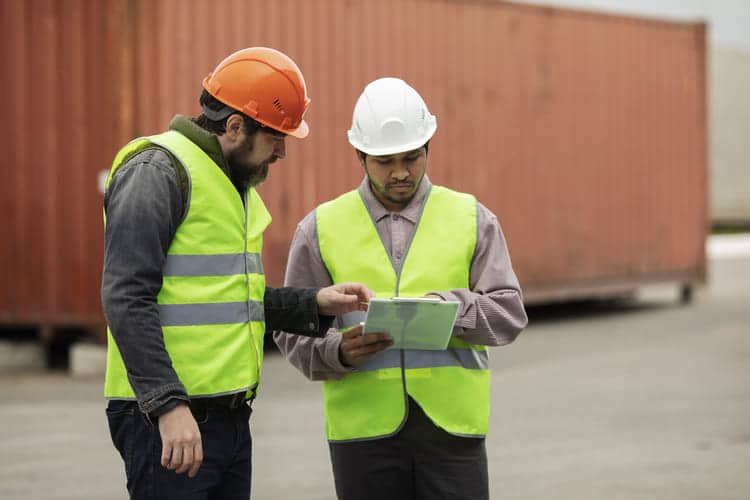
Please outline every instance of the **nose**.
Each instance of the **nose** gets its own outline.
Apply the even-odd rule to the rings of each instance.
[[[403,162],[397,161],[394,166],[391,174],[394,179],[398,181],[402,181],[406,180],[409,176],[410,172],[406,166]]]
[[[285,157],[286,153],[285,152],[285,137],[283,138],[279,138],[276,142],[275,140],[273,154],[279,158],[280,159],[286,158]]]

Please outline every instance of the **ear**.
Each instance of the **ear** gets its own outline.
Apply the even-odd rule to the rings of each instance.
[[[226,125],[226,133],[230,139],[235,140],[237,139],[242,131],[243,124],[244,120],[239,114],[232,114],[227,118]]]

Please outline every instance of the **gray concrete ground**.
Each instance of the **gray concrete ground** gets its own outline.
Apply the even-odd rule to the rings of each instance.
[[[750,498],[750,265],[750,257],[717,260],[711,264],[711,284],[690,307],[677,306],[674,295],[655,291],[634,305],[593,304],[535,310],[532,324],[513,345],[493,351],[493,426],[488,441],[492,499],[629,500],[745,500]],[[111,445],[105,423],[100,378],[72,378],[59,374],[0,376],[0,499],[100,499],[125,499],[123,466]],[[254,499],[334,499],[326,444],[324,440],[320,385],[306,381],[277,354],[267,354],[263,390],[252,418],[254,440]]]

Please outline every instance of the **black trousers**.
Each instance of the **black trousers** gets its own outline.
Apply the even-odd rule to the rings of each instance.
[[[163,467],[160,462],[162,446],[158,425],[147,420],[137,407],[134,401],[110,401],[106,410],[112,439],[124,462],[130,500],[246,500],[250,498],[251,482],[251,439],[249,427],[250,407],[245,405],[233,409],[222,407],[197,407],[191,409],[201,432],[204,460],[196,476],[190,479],[186,473],[178,474]]]
[[[488,475],[485,442],[484,438],[467,438],[454,436],[435,426],[416,403],[409,397],[409,415],[402,429],[394,436],[376,440],[329,444],[338,500],[489,500]]]

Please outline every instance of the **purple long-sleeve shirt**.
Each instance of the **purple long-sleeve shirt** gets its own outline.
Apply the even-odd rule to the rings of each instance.
[[[470,288],[431,291],[446,300],[460,301],[460,305],[453,335],[469,343],[496,346],[511,343],[528,323],[518,281],[512,268],[506,242],[496,216],[477,201],[477,241],[470,269]],[[354,370],[342,364],[339,355],[341,333],[331,328],[323,338],[305,338],[283,332],[274,332],[274,339],[279,348],[292,364],[311,380],[337,379]],[[427,194],[432,184],[425,175],[409,205],[399,212],[389,212],[376,198],[366,177],[358,189],[375,222],[381,238],[395,265],[400,265],[405,257],[406,246],[412,237]],[[318,243],[315,210],[298,224],[290,250],[285,280],[285,286],[321,287],[333,284],[330,275],[322,259]]]

